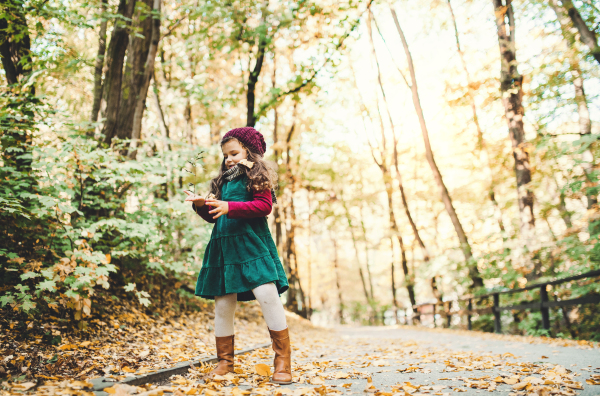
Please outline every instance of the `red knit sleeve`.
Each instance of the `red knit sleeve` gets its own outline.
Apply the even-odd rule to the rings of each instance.
[[[200,207],[195,207],[197,206],[193,203],[192,202],[192,206],[195,212],[206,221],[210,223],[214,223],[218,220],[212,218],[214,216],[208,213],[211,208],[207,205],[204,205]]]
[[[242,202],[228,202],[229,207],[228,218],[234,219],[235,218],[249,218],[264,217],[271,213],[272,207],[272,201],[271,190],[267,189],[260,192],[254,192],[252,201]]]

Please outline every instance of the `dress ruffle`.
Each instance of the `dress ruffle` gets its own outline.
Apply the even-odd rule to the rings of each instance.
[[[275,244],[268,228],[266,218],[238,219],[229,219],[226,215],[219,218],[216,223],[206,248],[202,267],[198,276],[195,293],[198,296],[209,299],[226,294],[237,293],[237,301],[250,301],[255,299],[252,289],[269,282],[274,282],[280,295],[289,288],[288,280],[278,255]],[[223,194],[223,200],[240,201],[246,199],[245,182],[237,179],[224,185]]]

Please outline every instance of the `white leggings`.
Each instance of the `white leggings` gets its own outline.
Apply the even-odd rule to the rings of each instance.
[[[266,283],[252,290],[254,295],[260,304],[264,318],[269,329],[277,331],[283,330],[287,327],[284,308],[279,296],[275,283]],[[234,334],[234,315],[237,303],[237,293],[232,293],[221,296],[215,296],[215,336],[220,337],[229,336]]]

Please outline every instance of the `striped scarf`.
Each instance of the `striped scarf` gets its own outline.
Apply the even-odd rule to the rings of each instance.
[[[244,174],[245,173],[242,168],[238,165],[236,165],[231,168],[223,172],[223,176],[227,181],[231,181]],[[273,206],[277,204],[277,200],[275,192],[272,188],[271,190],[271,194]]]

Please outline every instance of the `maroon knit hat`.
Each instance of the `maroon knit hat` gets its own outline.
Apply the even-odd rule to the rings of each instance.
[[[229,131],[224,135],[222,141],[226,138],[231,137],[235,138],[238,140],[246,147],[250,150],[263,156],[266,150],[266,144],[263,135],[252,127],[243,127],[241,128],[236,128]]]

